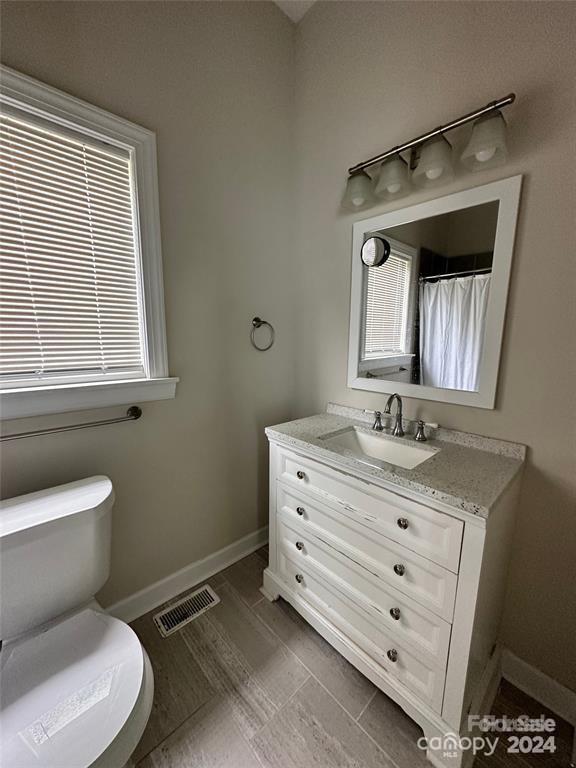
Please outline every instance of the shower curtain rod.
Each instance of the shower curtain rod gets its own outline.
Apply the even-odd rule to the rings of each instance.
[[[460,272],[455,272],[451,273],[434,275],[430,276],[425,276],[419,277],[419,282],[422,282],[434,279],[444,279],[448,278],[466,276],[492,272],[492,268],[484,268],[480,269],[472,270],[467,270]]]

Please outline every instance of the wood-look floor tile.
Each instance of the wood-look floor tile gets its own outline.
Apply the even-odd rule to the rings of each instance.
[[[265,600],[254,607],[254,611],[280,638],[350,714],[354,718],[358,717],[376,690],[370,681],[366,678],[317,633],[289,604],[280,599],[273,603]]]
[[[252,606],[262,599],[263,595],[260,591],[263,579],[262,573],[267,566],[267,562],[256,552],[239,561],[228,568],[221,572],[222,577],[237,591],[245,602],[250,606]]]
[[[430,768],[416,742],[422,731],[394,702],[378,691],[356,722],[349,714],[360,714],[374,687],[330,647],[287,603],[261,601],[259,589],[267,556],[263,548],[207,581],[221,597],[221,603],[171,637],[162,639],[152,621],[152,612],[132,623],[151,659],[155,677],[155,694],[152,714],[146,730],[134,756],[141,768],[278,768],[392,768],[393,760],[396,768]],[[509,755],[503,740],[493,757],[479,756],[474,768],[568,768],[573,728],[556,717],[558,750],[554,755]],[[549,714],[543,706],[503,681],[492,713],[511,716]],[[308,669],[323,683],[309,676]]]
[[[478,754],[473,768],[570,768],[571,745],[554,735],[555,741],[555,752],[532,753],[510,752],[509,748],[513,746],[509,741],[510,734],[495,733],[487,735],[492,739],[498,736],[498,743],[493,755]],[[521,736],[526,735],[532,738],[539,735],[548,736],[549,734],[531,734],[516,733],[515,736]]]
[[[333,699],[313,677],[296,694],[252,740],[252,744],[265,768],[310,768],[314,766],[321,768],[395,768],[382,750],[368,738],[358,725]]]
[[[271,698],[266,689],[260,682],[251,667],[237,650],[233,642],[219,633],[207,618],[199,620],[185,630],[185,640],[190,652],[202,667],[212,686],[220,695],[226,699],[240,731],[249,738],[255,733],[278,711],[278,707]]]
[[[532,754],[512,753],[508,752],[508,746],[507,737],[500,734],[494,734],[500,736],[498,745],[493,755],[486,755],[478,754],[474,762],[474,768],[569,768],[570,764],[570,752],[560,750],[553,753]]]
[[[192,655],[201,666],[212,688],[227,697],[237,722],[240,726],[243,734],[249,737],[262,727],[302,684],[310,674],[293,654],[281,643],[277,636],[261,623],[251,610],[230,586],[219,587],[221,602],[197,620],[184,628],[181,633]]]
[[[423,732],[418,726],[397,704],[379,690],[358,721],[364,729],[381,747],[392,759],[399,768],[430,768],[430,764],[425,757],[425,752],[417,747],[417,740],[423,736]]]
[[[135,753],[136,761],[154,748],[186,719],[214,696],[215,690],[210,684],[198,663],[191,654],[180,631],[166,638],[161,637],[150,615],[146,614],[131,625],[139,637],[150,658],[154,675],[154,696],[152,712],[145,731]]]
[[[487,735],[491,739],[498,737],[498,743],[493,755],[478,754],[474,763],[474,768],[569,768],[574,730],[572,726],[560,718],[534,699],[513,686],[508,681],[502,680],[491,713],[494,717],[515,719],[524,716],[537,719],[543,715],[555,720],[557,729],[553,732],[555,752],[534,753],[510,752],[508,747],[513,746],[508,739],[513,733],[497,733],[481,734],[476,728],[472,735]],[[525,735],[532,737],[539,735],[535,733],[524,734],[518,731],[515,736]],[[551,734],[541,734],[546,737]]]
[[[138,764],[138,768],[262,768],[251,747],[243,737],[237,725],[231,708],[226,698],[218,696],[205,705],[186,721],[144,760]]]
[[[266,565],[268,565],[269,557],[269,547],[270,546],[266,545],[257,550],[257,554],[265,561]]]
[[[510,764],[508,756],[502,756],[498,754],[493,754],[490,757],[478,754],[473,763],[473,768],[512,768]]]
[[[479,766],[488,766],[492,768],[497,768],[501,765],[511,768],[528,768],[533,765],[542,768],[567,768],[570,764],[570,759],[574,730],[572,726],[529,696],[513,686],[508,682],[503,680],[500,685],[498,693],[491,713],[497,717],[518,718],[522,716],[527,716],[531,718],[538,718],[543,715],[556,721],[556,727],[554,733],[555,751],[536,754],[509,753],[508,748],[510,744],[507,737],[511,734],[500,734],[499,742],[494,755],[490,757],[483,756],[477,761]],[[527,734],[532,736],[537,734]]]
[[[556,740],[567,746],[571,745],[574,737],[574,727],[543,705],[505,680],[502,679],[494,706],[494,714],[505,715],[512,717],[518,717],[522,715],[526,715],[531,718],[537,718],[543,715],[554,720],[556,724],[555,734]]]

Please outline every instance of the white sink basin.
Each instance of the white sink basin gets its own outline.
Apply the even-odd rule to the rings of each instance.
[[[410,444],[399,438],[388,436],[375,432],[369,432],[353,427],[318,438],[329,446],[348,450],[360,460],[376,466],[382,461],[408,469],[412,469],[433,456],[438,450],[431,447],[422,447],[416,444]]]

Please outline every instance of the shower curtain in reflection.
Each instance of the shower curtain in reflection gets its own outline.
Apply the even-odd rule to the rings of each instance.
[[[470,391],[477,391],[479,387],[479,370],[483,344],[486,313],[490,282],[490,275],[478,275],[423,283],[420,287],[420,350],[421,384],[437,387]]]

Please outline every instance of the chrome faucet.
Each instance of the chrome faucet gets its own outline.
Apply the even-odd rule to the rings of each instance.
[[[397,408],[394,426],[392,431],[392,435],[400,437],[404,436],[402,412],[402,399],[396,392],[389,397],[384,409],[384,414],[391,414],[391,405],[395,399],[397,403]]]

